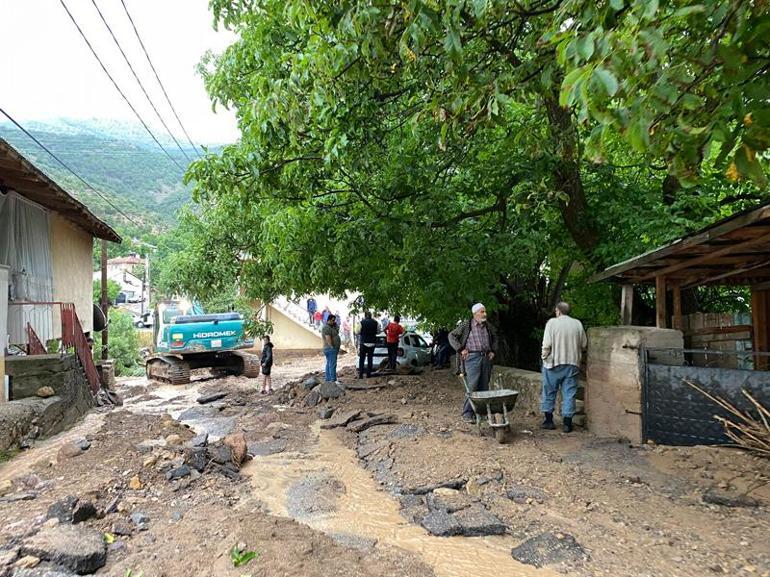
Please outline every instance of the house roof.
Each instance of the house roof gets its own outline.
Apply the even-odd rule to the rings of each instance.
[[[124,264],[128,264],[135,265],[144,264],[144,260],[138,257],[134,256],[127,256],[125,257],[116,257],[108,260],[108,265]]]
[[[3,139],[0,139],[0,187],[13,190],[20,195],[44,207],[61,215],[95,237],[117,243],[121,243],[121,237],[108,225],[95,216],[86,206],[77,200],[35,166]]]
[[[683,288],[705,285],[749,285],[770,282],[770,201],[741,212],[665,245],[612,266],[593,276],[590,281],[610,280],[632,284],[654,283],[657,276],[662,276]]]

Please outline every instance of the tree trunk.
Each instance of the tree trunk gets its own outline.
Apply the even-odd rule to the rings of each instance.
[[[583,188],[580,170],[580,154],[577,133],[570,109],[559,106],[558,95],[551,95],[544,99],[552,139],[557,148],[557,158],[554,173],[554,184],[557,190],[565,194],[568,199],[560,201],[560,209],[564,223],[569,233],[579,248],[590,260],[594,260],[593,252],[598,243],[598,235],[595,223],[591,217]]]

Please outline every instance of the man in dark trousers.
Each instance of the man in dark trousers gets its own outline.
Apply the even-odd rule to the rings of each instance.
[[[464,321],[449,333],[449,342],[458,354],[458,359],[463,361],[467,389],[472,392],[488,390],[492,369],[492,363],[497,347],[497,336],[487,321],[486,309],[483,304],[478,303],[472,306],[472,318]],[[472,407],[466,397],[463,413],[463,419],[467,422],[474,422],[474,417]]]
[[[314,319],[316,310],[317,310],[317,305],[316,301],[313,296],[307,299],[306,311],[307,310],[309,317],[309,323],[312,327],[315,321]]]
[[[365,373],[367,378],[371,377],[373,361],[373,355],[376,344],[376,337],[379,330],[379,323],[372,318],[371,312],[366,311],[363,319],[360,324],[360,333],[359,340],[360,344],[359,353],[359,368],[358,375],[359,379],[363,379],[365,360],[366,362],[366,371]]]

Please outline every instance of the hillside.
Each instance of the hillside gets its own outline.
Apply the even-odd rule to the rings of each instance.
[[[99,216],[126,236],[137,236],[166,229],[175,222],[178,209],[190,199],[190,190],[182,182],[183,173],[158,147],[140,125],[104,120],[77,120],[59,119],[48,122],[25,122],[25,127],[45,145],[141,226],[135,226],[120,215],[114,208],[75,178],[12,124],[0,122],[0,137],[6,140]],[[170,139],[161,139],[162,144],[183,168],[189,162]],[[186,151],[189,158],[195,158],[195,153],[187,147]]]

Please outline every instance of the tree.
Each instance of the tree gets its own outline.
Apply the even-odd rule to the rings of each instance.
[[[508,359],[537,359],[532,326],[540,326],[563,289],[592,269],[731,209],[719,204],[747,187],[723,181],[725,162],[735,180],[766,170],[759,157],[767,124],[753,92],[765,85],[765,54],[755,34],[765,20],[764,13],[743,3],[717,2],[700,12],[684,2],[509,2],[500,0],[427,2],[260,0],[237,2],[214,0],[211,4],[219,22],[239,33],[239,39],[219,57],[208,56],[201,69],[214,102],[237,109],[242,141],[193,164],[189,174],[200,209],[190,217],[200,236],[177,258],[176,279],[193,292],[214,290],[237,276],[249,295],[267,299],[280,293],[359,290],[371,306],[418,313],[437,323],[452,323],[476,300],[486,300],[507,331]],[[705,51],[703,38],[719,47],[710,64],[691,66],[699,81],[685,83],[654,70],[665,54],[665,71]],[[740,83],[728,75],[723,45],[759,60],[742,72]],[[691,93],[700,92],[719,111],[720,125],[698,123]],[[663,86],[674,95],[648,124],[655,98],[640,99]],[[654,37],[686,30],[685,39],[650,47]],[[750,128],[743,113],[729,98],[740,98],[751,106]],[[637,48],[633,58],[614,55],[625,44]],[[755,152],[750,163],[739,159],[749,144]]]
[[[114,304],[121,290],[120,285],[115,281],[108,279],[107,284],[107,291],[108,301],[113,304]],[[93,302],[97,304],[101,304],[101,281],[96,279],[93,283]]]
[[[133,322],[131,314],[121,309],[111,308],[109,314],[110,353],[115,362],[115,376],[121,376],[143,374],[144,369],[139,357],[139,341]]]

